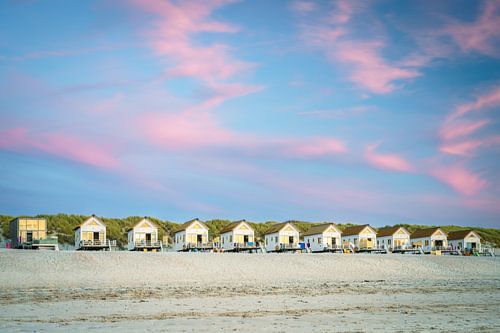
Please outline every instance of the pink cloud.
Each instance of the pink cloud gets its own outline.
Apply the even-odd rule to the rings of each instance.
[[[491,121],[486,120],[482,120],[472,121],[464,121],[466,120],[449,122],[442,127],[440,131],[440,137],[444,140],[451,140],[462,137],[467,136],[475,132],[479,129],[486,125]]]
[[[367,161],[372,165],[378,168],[386,170],[391,170],[405,172],[410,172],[414,169],[411,164],[401,157],[395,154],[380,154],[375,152],[375,150],[378,146],[378,144],[371,144],[366,147],[364,156]]]
[[[225,80],[243,71],[250,69],[254,65],[233,58],[229,46],[222,44],[215,44],[207,46],[197,45],[193,39],[194,35],[202,33],[235,33],[239,29],[231,25],[211,19],[211,15],[214,10],[234,1],[202,1],[178,2],[154,0],[132,0],[132,3],[142,10],[157,16],[157,20],[153,27],[148,34],[151,45],[157,54],[167,57],[170,62],[174,61],[174,66],[167,69],[166,73],[167,77],[187,76],[210,82]]]
[[[308,13],[315,10],[316,9],[316,5],[314,2],[310,1],[293,1],[291,5],[292,10],[298,13]]]
[[[380,56],[380,48],[384,46],[382,42],[342,42],[335,53],[335,57],[342,62],[347,63],[352,65],[352,73],[349,78],[358,85],[367,89],[372,92],[383,94],[391,92],[398,88],[394,82],[414,78],[420,75],[417,71],[406,69],[390,64]]]
[[[500,143],[500,137],[496,136],[486,138],[471,140],[466,140],[458,142],[446,142],[439,147],[440,151],[444,153],[455,155],[468,156],[472,156],[477,149],[481,147],[485,147],[493,145]]]
[[[348,1],[337,1],[333,9],[320,18],[314,17],[308,17],[309,21],[305,21],[301,16],[302,37],[308,45],[311,45],[323,51],[332,63],[340,63],[349,73],[349,79],[357,85],[371,92],[379,94],[387,94],[399,88],[397,83],[420,76],[419,72],[407,66],[386,60],[381,54],[382,49],[386,46],[382,38],[375,38],[368,40],[360,40],[351,36],[352,28],[349,24],[353,15],[364,6]]]
[[[489,91],[482,95],[478,96],[474,102],[462,104],[457,107],[455,112],[452,113],[449,118],[451,119],[456,118],[470,112],[480,110],[486,108],[488,108],[500,106],[500,86],[498,86]]]
[[[488,119],[474,120],[468,120],[467,118],[472,112],[494,107],[500,106],[500,86],[495,88],[477,97],[475,101],[458,105],[455,110],[447,117],[439,132],[439,136],[442,142],[439,148],[440,151],[447,154],[467,156],[471,156],[477,149],[498,143],[498,137],[480,137],[480,133],[477,133],[480,129],[492,122]],[[471,138],[472,133],[479,137]]]
[[[348,152],[345,143],[338,139],[326,137],[304,137],[268,136],[239,133],[225,128],[213,114],[197,110],[174,113],[152,113],[142,116],[135,122],[140,124],[141,131],[152,144],[171,150],[195,150],[201,148],[228,149],[235,149],[240,154],[251,156],[255,155],[277,157],[275,156],[298,158],[318,158]]]
[[[143,129],[143,132],[150,141],[157,145],[171,149],[194,149],[202,147],[215,146],[229,144],[234,140],[235,134],[221,126],[215,118],[209,112],[188,112],[172,113],[150,114],[142,116],[139,122]]]
[[[23,128],[16,128],[3,131],[0,134],[0,148],[8,150],[24,152],[37,151],[60,157],[66,159],[86,164],[105,169],[113,169],[118,167],[119,163],[112,155],[111,151],[102,144],[80,139],[75,136],[60,132],[52,133],[31,132],[27,129]]]
[[[431,170],[430,173],[434,177],[452,188],[456,191],[462,194],[470,196],[476,194],[486,187],[489,184],[484,180],[477,174],[472,172],[461,165],[457,164],[453,165],[444,167],[438,167]]]
[[[500,1],[496,0],[492,0],[490,1],[485,1],[480,16],[476,21],[469,23],[455,22],[446,27],[443,32],[450,35],[464,52],[476,51],[487,55],[496,56],[500,56],[500,31],[499,27],[500,17]]]
[[[328,155],[346,153],[348,150],[344,143],[338,139],[328,138],[320,138],[317,137],[313,138],[298,140],[294,140],[288,143],[284,150],[286,154],[296,157],[303,158],[317,157],[328,156]]]

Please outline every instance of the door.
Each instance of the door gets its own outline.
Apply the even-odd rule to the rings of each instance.
[[[149,244],[151,243],[151,239],[152,239],[151,233],[146,233],[145,235],[146,243]]]
[[[33,240],[33,233],[32,231],[28,231],[26,235],[27,239],[25,240],[29,243],[31,243]]]
[[[289,236],[289,237],[288,241],[290,245],[294,244],[294,237],[293,236]]]
[[[438,248],[442,247],[443,245],[443,240],[435,240],[435,247]]]
[[[198,244],[202,244],[203,240],[202,236],[203,235],[199,234],[197,236],[197,242]]]
[[[94,241],[98,241],[100,240],[99,233],[100,232],[93,232],[93,239]]]
[[[248,235],[244,235],[243,238],[243,243],[246,245],[247,244],[249,240],[249,236]]]

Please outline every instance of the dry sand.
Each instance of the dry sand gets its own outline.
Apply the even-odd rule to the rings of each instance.
[[[208,331],[295,332],[396,331],[471,331],[500,332],[500,258],[455,257],[445,256],[296,254],[221,254],[199,253],[57,252],[0,250],[0,332],[71,332]]]

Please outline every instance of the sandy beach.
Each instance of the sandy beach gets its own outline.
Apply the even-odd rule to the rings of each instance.
[[[500,330],[500,258],[394,255],[271,254],[149,253],[113,252],[109,253],[29,251],[0,251],[0,332],[81,332],[182,331],[236,331],[303,332],[311,329],[316,332],[337,331],[425,331],[430,330],[494,332]]]

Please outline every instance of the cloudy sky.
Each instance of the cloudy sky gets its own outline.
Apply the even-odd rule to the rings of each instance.
[[[261,221],[290,219],[366,223],[378,226],[397,223],[444,224],[500,226],[500,1],[266,1],[203,1],[123,0],[68,1],[5,0],[0,5],[0,209],[3,214],[73,213],[111,216],[148,215],[171,220],[223,218]]]

